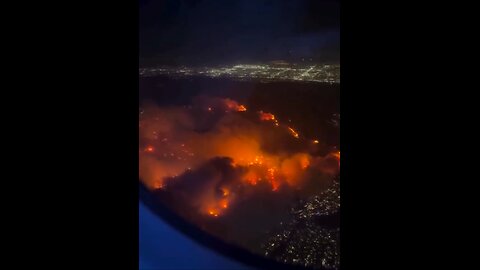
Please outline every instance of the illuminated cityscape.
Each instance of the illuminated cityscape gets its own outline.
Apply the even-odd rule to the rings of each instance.
[[[165,75],[175,77],[200,76],[205,76],[213,78],[228,78],[236,80],[258,80],[262,82],[277,81],[321,82],[325,83],[340,84],[340,65],[332,64],[298,66],[298,65],[282,63],[278,64],[273,63],[271,64],[247,64],[230,66],[208,67],[167,67],[141,68],[139,71],[141,77],[148,77],[161,75]]]
[[[340,263],[340,247],[339,243],[340,235],[340,231],[338,225],[338,214],[340,210],[340,190],[339,179],[337,179],[332,186],[324,192],[305,201],[297,207],[292,209],[291,213],[294,217],[292,221],[282,225],[282,230],[272,237],[264,245],[265,256],[270,257],[282,262],[300,265],[308,267],[330,269],[339,269]],[[331,226],[325,226],[325,220],[330,220]]]

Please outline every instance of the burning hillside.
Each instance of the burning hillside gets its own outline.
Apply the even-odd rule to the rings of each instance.
[[[149,189],[169,191],[181,204],[200,215],[216,219],[232,211],[238,203],[263,194],[289,192],[301,197],[313,195],[323,190],[331,184],[333,177],[339,173],[340,152],[334,148],[328,149],[315,138],[305,138],[291,123],[286,124],[271,112],[251,111],[244,105],[230,99],[201,96],[192,99],[191,105],[161,107],[151,104],[145,104],[140,111],[139,172],[140,179]]]

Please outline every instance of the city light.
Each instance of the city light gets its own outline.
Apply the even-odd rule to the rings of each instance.
[[[214,78],[227,78],[239,80],[281,81],[302,81],[307,82],[340,83],[340,65],[314,65],[301,67],[293,65],[286,65],[264,64],[258,65],[244,64],[242,65],[211,67],[192,68],[182,67],[169,67],[147,68],[141,68],[139,71],[141,77],[148,77],[161,75],[176,76],[180,77],[189,76],[204,76]]]

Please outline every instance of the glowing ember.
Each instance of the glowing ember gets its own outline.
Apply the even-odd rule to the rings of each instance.
[[[299,134],[293,129],[294,128],[288,127],[289,130],[292,135],[293,136],[298,139],[299,138]]]
[[[161,181],[157,181],[159,182],[155,182],[153,185],[153,188],[156,189],[163,189],[164,186],[163,185]]]
[[[146,147],[145,150],[147,152],[151,152],[149,153],[154,152],[154,147],[150,146]]]
[[[256,155],[255,160],[253,163],[255,164],[262,165],[263,163],[263,156],[257,156]]]
[[[304,158],[300,160],[301,165],[302,169],[306,169],[310,164],[310,161],[306,158]]]
[[[279,183],[278,183],[274,181],[271,182],[272,186],[272,191],[277,191],[279,186]]]
[[[242,112],[247,111],[247,108],[243,105],[239,105],[236,101],[229,99],[224,99],[224,103],[229,110],[236,110],[234,111]]]

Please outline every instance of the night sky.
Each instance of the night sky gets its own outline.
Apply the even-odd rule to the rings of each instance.
[[[339,63],[339,20],[339,0],[233,0],[229,1],[209,0],[140,0],[140,66],[159,65],[210,65],[248,63],[259,63],[277,60],[284,60],[290,62]]]

